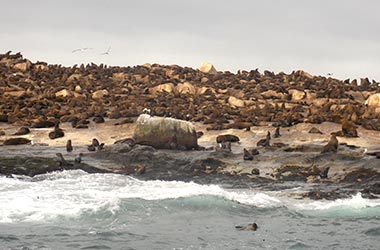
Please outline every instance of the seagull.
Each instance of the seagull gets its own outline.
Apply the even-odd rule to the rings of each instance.
[[[109,46],[106,52],[100,54],[103,55],[109,55],[109,54],[111,47],[112,46]]]
[[[91,50],[93,48],[84,47],[86,48],[80,48],[72,50],[72,53],[78,52],[82,52],[87,50]]]

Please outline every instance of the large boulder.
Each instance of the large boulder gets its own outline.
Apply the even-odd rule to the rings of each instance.
[[[201,72],[206,73],[213,74],[217,74],[217,70],[215,68],[212,64],[205,62],[207,63],[203,63],[199,69]]]
[[[160,117],[153,117],[147,114],[142,114],[136,121],[136,126],[133,138],[137,144],[149,145],[155,148],[160,149],[173,149],[188,150],[193,149],[198,147],[197,141],[197,137],[195,128],[192,123],[185,121],[172,118]]]

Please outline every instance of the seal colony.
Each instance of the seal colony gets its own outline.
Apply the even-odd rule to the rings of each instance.
[[[380,172],[370,166],[377,166],[377,145],[367,145],[362,137],[380,130],[380,99],[375,97],[380,90],[379,83],[363,77],[359,85],[355,80],[340,80],[329,77],[311,75],[301,70],[286,74],[281,72],[277,74],[266,70],[262,74],[258,70],[240,71],[236,74],[229,72],[219,72],[212,66],[204,64],[200,70],[172,65],[147,64],[131,67],[114,67],[92,64],[68,67],[40,62],[33,63],[20,54],[8,52],[0,55],[0,126],[0,142],[5,145],[36,149],[48,143],[65,149],[47,157],[58,159],[57,167],[82,167],[92,159],[112,161],[117,169],[91,169],[92,172],[111,172],[123,174],[135,174],[148,179],[180,179],[193,180],[201,177],[205,181],[215,178],[240,179],[244,185],[289,181],[299,181],[313,183],[351,183],[370,197],[378,197],[380,193]],[[156,145],[141,146],[146,139],[127,137],[121,132],[124,128],[136,125],[136,119],[140,114],[178,119],[196,124],[196,131],[191,131],[192,138],[197,138],[200,145],[180,147],[183,136],[166,137],[167,141],[161,148],[174,149],[161,151],[151,147]],[[109,135],[98,140],[91,134],[105,124],[114,123],[104,131]],[[324,194],[318,188],[305,195],[312,198],[323,198],[332,193],[330,189]],[[0,174],[19,173],[8,167],[0,170]],[[81,141],[72,133],[88,134],[88,139]],[[48,140],[41,140],[38,136],[42,136]],[[369,146],[374,150],[366,152]],[[164,166],[162,170],[154,166]]]

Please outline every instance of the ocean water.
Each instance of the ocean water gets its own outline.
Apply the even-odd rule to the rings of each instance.
[[[380,200],[366,200],[359,193],[351,198],[332,201],[315,201],[291,198],[289,193],[297,191],[266,192],[249,189],[225,189],[217,185],[200,185],[195,183],[155,181],[141,181],[128,176],[111,174],[89,174],[78,170],[52,173],[31,178],[27,177],[8,178],[0,176],[0,249],[186,249],[373,249],[380,249]],[[258,231],[242,231],[235,229],[236,225],[246,225],[255,221],[258,225]]]

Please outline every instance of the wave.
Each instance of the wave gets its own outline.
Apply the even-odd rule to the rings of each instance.
[[[217,185],[202,185],[190,182],[172,181],[143,181],[127,176],[111,174],[88,174],[79,170],[70,171],[56,172],[34,177],[35,178],[24,177],[10,178],[0,177],[0,223],[8,223],[30,221],[42,221],[56,218],[61,216],[66,217],[75,217],[85,214],[106,210],[111,213],[116,213],[124,202],[131,199],[139,199],[149,201],[174,200],[188,200],[188,202],[204,202],[211,199],[215,205],[222,205],[214,200],[228,201],[227,205],[235,204],[253,206],[259,208],[267,208],[271,209],[280,207],[307,214],[318,212],[323,215],[350,214],[367,214],[369,209],[373,209],[372,213],[379,214],[380,200],[370,200],[362,198],[360,194],[348,199],[329,201],[319,201],[297,200],[284,196],[277,192],[267,192],[243,189],[236,190],[224,189]],[[201,200],[193,197],[203,197]]]

